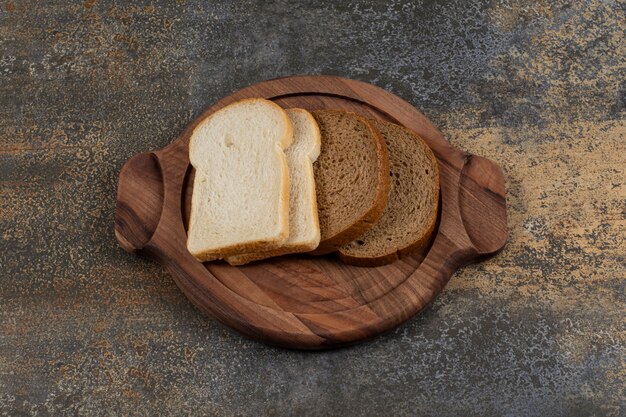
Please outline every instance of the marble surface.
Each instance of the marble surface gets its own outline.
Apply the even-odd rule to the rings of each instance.
[[[626,54],[624,2],[611,0],[431,1],[154,1],[126,2],[110,0],[63,1],[1,0],[0,15],[0,415],[16,415],[423,416],[624,416],[625,395],[626,161]],[[116,179],[123,162],[133,155],[169,144],[195,115],[219,98],[253,82],[291,74],[333,74],[374,83],[410,101],[436,123],[454,145],[496,161],[505,171],[510,232],[507,248],[495,258],[460,270],[429,310],[389,334],[363,345],[329,352],[307,353],[272,348],[246,339],[197,312],[158,265],[124,252],[113,237]]]

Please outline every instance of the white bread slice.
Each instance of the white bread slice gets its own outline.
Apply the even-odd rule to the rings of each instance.
[[[189,146],[190,161],[196,170],[194,182],[188,231],[187,248],[193,256],[202,261],[217,259],[234,254],[279,246],[289,235],[289,180],[287,160],[283,151],[290,145],[293,139],[293,127],[285,111],[275,103],[262,99],[247,99],[232,104],[214,113],[201,122],[192,133]]]
[[[230,265],[242,265],[249,262],[292,253],[307,252],[316,248],[320,241],[320,230],[317,207],[313,164],[320,154],[321,138],[320,130],[314,118],[308,111],[301,109],[288,109],[287,113],[294,128],[294,140],[291,146],[285,152],[288,161],[290,181],[289,230],[289,236],[280,248],[232,256],[225,258]]]

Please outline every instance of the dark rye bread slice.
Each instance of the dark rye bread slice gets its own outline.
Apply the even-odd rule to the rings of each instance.
[[[314,170],[321,239],[318,248],[310,253],[317,255],[333,252],[345,244],[355,239],[371,227],[383,214],[387,200],[390,186],[388,155],[384,141],[379,132],[371,126],[366,119],[356,114],[339,110],[319,110],[312,113],[321,130],[321,152],[314,166]]]
[[[392,181],[386,210],[378,222],[361,236],[339,249],[340,259],[347,263],[362,266],[377,266],[390,263],[423,245],[427,241],[434,229],[436,223],[439,200],[439,177],[438,164],[432,151],[418,135],[407,128],[388,122],[370,120],[371,124],[380,131],[384,138],[388,149],[390,164],[390,176]]]

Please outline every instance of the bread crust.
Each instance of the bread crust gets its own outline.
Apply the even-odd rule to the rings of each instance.
[[[275,239],[268,239],[238,244],[224,246],[216,250],[212,250],[189,252],[199,261],[203,262],[221,259],[227,256],[244,252],[252,252],[257,251],[261,248],[269,248],[277,247],[288,238],[289,230],[289,191],[290,187],[287,161],[284,151],[293,141],[293,127],[289,118],[284,109],[272,101],[261,98],[247,98],[235,102],[213,113],[200,122],[191,133],[189,145],[189,153],[191,154],[193,150],[193,145],[196,131],[218,114],[233,105],[248,102],[253,102],[257,101],[272,105],[277,109],[283,118],[286,126],[284,135],[279,141],[280,147],[275,149],[282,161],[281,167],[282,183],[281,199],[279,203],[283,221],[280,225],[280,232]],[[194,209],[192,197],[190,214],[189,225],[193,224]]]
[[[343,230],[328,238],[320,242],[319,246],[309,254],[316,255],[324,255],[335,251],[345,244],[351,242],[370,228],[378,221],[384,212],[387,202],[390,188],[389,167],[389,161],[387,149],[384,139],[378,130],[365,118],[355,113],[342,110],[322,110],[325,112],[347,113],[352,115],[365,125],[374,141],[377,158],[377,183],[374,198],[370,207],[357,221]]]
[[[431,149],[419,135],[406,127],[401,126],[417,140],[421,141],[428,153],[434,167],[434,176],[435,180],[433,184],[436,192],[436,202],[433,213],[430,217],[430,222],[424,234],[418,237],[416,241],[410,244],[398,249],[392,253],[375,257],[361,257],[348,254],[339,249],[338,254],[340,260],[348,264],[358,266],[372,267],[385,265],[393,262],[420,248],[427,243],[435,229],[437,222],[440,199],[440,183],[439,164],[434,154]]]

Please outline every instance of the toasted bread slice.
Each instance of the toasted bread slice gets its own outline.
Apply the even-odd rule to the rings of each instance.
[[[339,257],[346,263],[363,266],[377,266],[392,262],[425,244],[433,231],[436,223],[439,200],[439,173],[437,160],[429,147],[417,134],[406,128],[392,123],[372,120],[369,122],[380,131],[385,140],[389,154],[391,185],[387,206],[382,216],[375,225],[358,238],[339,249]]]
[[[390,185],[388,156],[384,141],[378,131],[370,125],[366,119],[356,114],[340,110],[318,110],[313,112],[322,134],[321,154],[314,165],[321,238],[318,248],[310,253],[318,255],[332,252],[361,235],[367,230],[381,217],[386,205]]]

